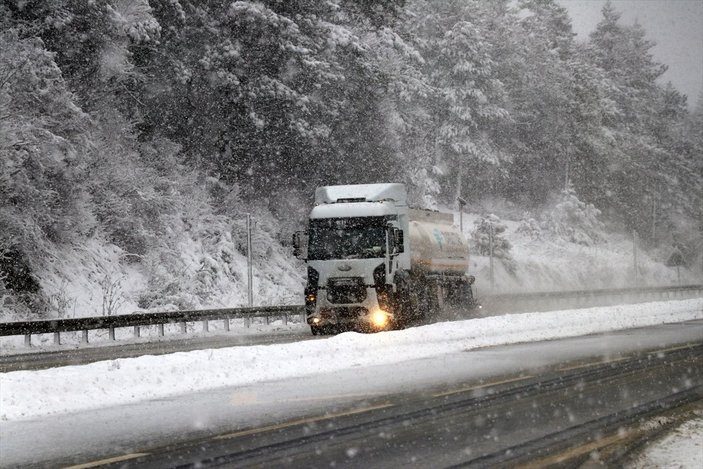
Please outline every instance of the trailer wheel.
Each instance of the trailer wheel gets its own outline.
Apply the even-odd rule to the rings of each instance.
[[[426,288],[425,293],[425,320],[428,320],[430,322],[436,322],[439,318],[442,310],[440,306],[440,300],[438,291],[437,286],[433,285]]]
[[[410,325],[417,314],[417,295],[413,292],[405,279],[396,274],[397,291],[394,300],[394,311],[396,314],[395,318],[396,322],[395,327],[401,329]]]

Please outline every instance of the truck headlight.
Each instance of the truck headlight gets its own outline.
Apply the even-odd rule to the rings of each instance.
[[[377,328],[381,328],[385,327],[388,323],[389,319],[388,315],[385,311],[378,309],[373,312],[370,319],[373,326]]]

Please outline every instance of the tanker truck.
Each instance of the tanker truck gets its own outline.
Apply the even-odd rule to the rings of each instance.
[[[442,310],[452,307],[466,310],[477,306],[472,293],[473,276],[468,275],[469,253],[467,242],[453,222],[453,215],[430,210],[409,208],[407,202],[407,191],[403,184],[391,183],[318,187],[315,193],[315,205],[310,213],[307,230],[296,232],[293,237],[294,254],[307,263],[307,283],[304,291],[307,321],[314,335],[349,330],[378,331],[402,327],[415,323],[435,320]]]

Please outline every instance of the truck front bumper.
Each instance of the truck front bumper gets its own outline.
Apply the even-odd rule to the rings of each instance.
[[[393,328],[394,322],[394,318],[393,314],[377,308],[370,310],[368,308],[359,306],[344,306],[340,307],[321,308],[320,310],[308,315],[307,320],[308,324],[313,327],[333,327],[341,329],[353,330],[360,329],[366,331],[376,331],[387,330]]]

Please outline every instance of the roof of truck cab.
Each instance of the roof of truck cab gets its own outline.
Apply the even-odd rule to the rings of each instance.
[[[393,202],[352,202],[348,203],[340,203],[319,205],[313,208],[310,214],[310,219],[331,218],[366,217],[392,215],[397,214],[398,210]]]
[[[405,204],[407,200],[407,191],[404,184],[396,183],[386,183],[382,184],[370,184],[348,185],[325,186],[317,188],[315,194],[315,205],[328,204],[334,204],[341,200],[356,201],[365,201],[369,202],[388,201]]]

